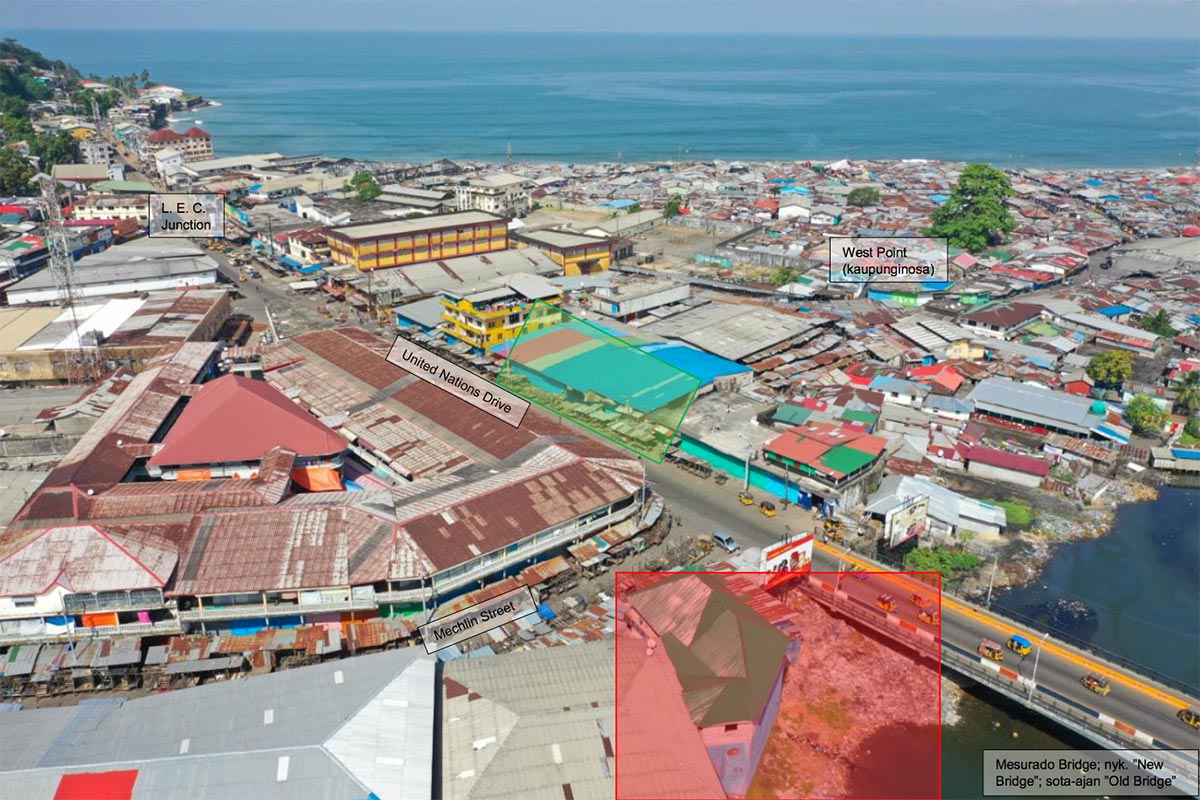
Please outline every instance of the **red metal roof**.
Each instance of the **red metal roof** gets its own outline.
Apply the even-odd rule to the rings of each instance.
[[[191,400],[167,435],[162,449],[148,462],[152,465],[198,465],[260,460],[267,452],[277,447],[284,447],[302,457],[330,455],[342,452],[347,446],[346,441],[302,409],[269,384],[233,375],[226,375],[203,386]]]
[[[146,141],[152,143],[175,142],[183,140],[185,137],[170,128],[165,128],[156,131],[147,136]]]
[[[975,445],[967,452],[967,460],[1010,470],[1044,477],[1048,474],[1050,465],[1048,461],[1028,456],[1011,453]]]
[[[132,797],[134,787],[138,774],[138,770],[120,770],[118,771],[66,774],[61,777],[53,800],[128,800]]]

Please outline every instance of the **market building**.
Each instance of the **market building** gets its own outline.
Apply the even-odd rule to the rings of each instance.
[[[512,232],[512,239],[517,246],[534,247],[548,254],[563,270],[564,275],[583,275],[606,271],[611,267],[614,239],[605,237],[596,237],[556,230],[522,230]]]
[[[479,211],[468,211],[416,219],[364,223],[330,228],[326,235],[334,263],[350,265],[361,271],[418,264],[462,256],[475,255],[505,250],[509,247],[507,223],[502,217]]]

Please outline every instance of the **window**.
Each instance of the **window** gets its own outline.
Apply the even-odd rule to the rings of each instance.
[[[16,607],[31,607],[36,605],[36,597],[32,596],[20,596],[13,598],[13,605]]]
[[[725,732],[736,732],[739,726],[736,722],[732,724],[727,724],[723,727]]]

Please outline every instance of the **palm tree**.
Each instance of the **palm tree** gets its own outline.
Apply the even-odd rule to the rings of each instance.
[[[1193,370],[1184,373],[1172,384],[1175,391],[1174,407],[1183,410],[1190,415],[1200,409],[1200,371]]]

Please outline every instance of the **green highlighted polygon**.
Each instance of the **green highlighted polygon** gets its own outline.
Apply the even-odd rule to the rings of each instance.
[[[701,380],[644,351],[630,343],[543,301],[535,301],[496,379],[497,384],[527,400],[548,409],[640,455],[661,463],[701,384]]]

